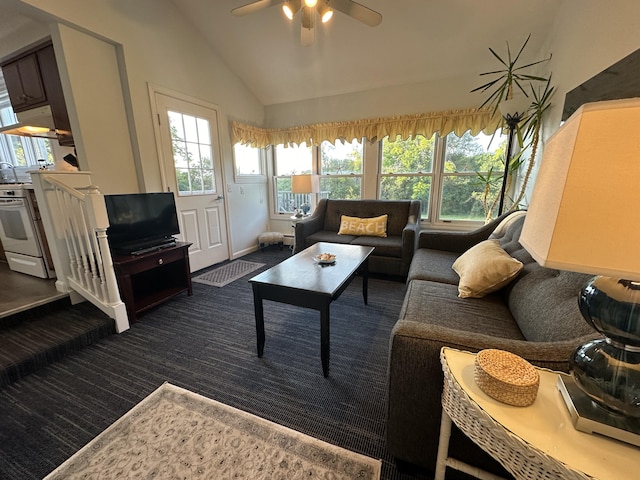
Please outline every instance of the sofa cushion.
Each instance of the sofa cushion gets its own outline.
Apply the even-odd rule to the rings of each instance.
[[[457,253],[434,249],[420,248],[414,254],[408,275],[408,281],[415,279],[426,280],[454,285],[458,285],[459,277],[451,267],[460,254]]]
[[[351,243],[358,245],[376,247],[373,255],[377,256],[402,258],[403,242],[401,236],[390,236],[385,238],[368,236],[361,236],[355,238]]]
[[[380,216],[367,218],[353,217],[342,215],[341,217],[340,228],[338,232],[339,235],[353,235],[362,236],[387,237],[387,223],[388,215],[385,214]]]
[[[404,228],[407,224],[410,212],[411,202],[405,201],[375,200],[327,200],[326,207],[323,230],[339,232],[342,215],[364,218],[373,217],[388,214],[387,225],[387,235],[401,235]]]
[[[546,268],[536,265],[528,266],[526,273],[513,284],[508,295],[508,302],[510,310],[524,335],[527,340],[537,342],[555,342],[572,339],[591,334],[596,338],[598,334],[583,318],[577,305],[579,292],[582,286],[590,277],[589,275]]]
[[[305,248],[318,242],[323,242],[345,244],[349,244],[353,242],[358,237],[351,235],[340,235],[335,231],[331,231],[321,230],[307,236],[305,239]]]
[[[501,246],[511,257],[515,258],[525,264],[531,263],[535,261],[519,242],[519,239],[525,219],[526,211],[516,211],[503,220],[489,237],[490,240],[498,240]]]
[[[507,284],[520,273],[523,267],[523,263],[513,258],[500,247],[498,240],[487,240],[479,243],[465,252],[455,261],[452,268],[460,277],[458,288],[460,298],[482,298],[487,294],[498,290]]]
[[[457,287],[453,285],[421,280],[412,280],[408,286],[400,316],[400,320],[407,320],[456,330],[468,332],[475,335],[480,332],[485,335],[511,339],[525,340],[504,301],[503,297],[497,294],[490,294],[482,299],[462,299],[458,297]]]
[[[527,211],[521,210],[523,211],[516,211],[510,214],[502,220],[489,236],[489,239],[500,239],[507,235],[513,236],[513,233],[509,233],[509,230],[514,223],[519,219],[525,217]]]

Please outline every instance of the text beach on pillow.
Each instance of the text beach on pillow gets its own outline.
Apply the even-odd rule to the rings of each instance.
[[[597,275],[582,288],[578,299],[580,310],[585,318],[604,337],[578,347],[570,361],[573,377],[580,391],[589,398],[596,408],[607,412],[597,421],[615,426],[619,433],[603,427],[602,433],[640,445],[640,251],[640,187],[640,98],[586,104],[579,108],[545,144],[545,150],[521,236],[520,242],[541,266]]]

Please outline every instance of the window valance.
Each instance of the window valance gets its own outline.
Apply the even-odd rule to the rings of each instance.
[[[325,140],[332,142],[338,139],[348,141],[365,138],[372,142],[380,140],[387,136],[394,139],[399,135],[404,139],[420,134],[428,138],[438,131],[443,136],[454,131],[459,137],[469,130],[473,136],[482,131],[491,135],[500,127],[502,120],[499,114],[494,115],[492,109],[469,109],[433,113],[406,115],[402,116],[315,124],[275,129],[262,128],[235,121],[231,123],[233,143],[249,144],[255,147],[265,147],[269,145],[299,145],[303,143],[316,146]]]

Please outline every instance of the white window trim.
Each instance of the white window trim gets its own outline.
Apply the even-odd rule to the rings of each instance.
[[[259,148],[259,154],[260,158],[259,162],[260,168],[260,173],[254,174],[241,174],[237,173],[238,169],[237,168],[235,150],[235,146],[233,144],[232,146],[233,170],[234,180],[236,184],[264,183],[267,179],[268,174],[266,166],[268,153],[267,152],[271,148]]]

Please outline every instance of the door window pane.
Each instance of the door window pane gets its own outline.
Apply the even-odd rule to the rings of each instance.
[[[178,188],[178,196],[215,193],[215,172],[213,166],[213,151],[210,134],[210,124],[208,120],[176,112],[168,111],[169,118],[176,180]]]

